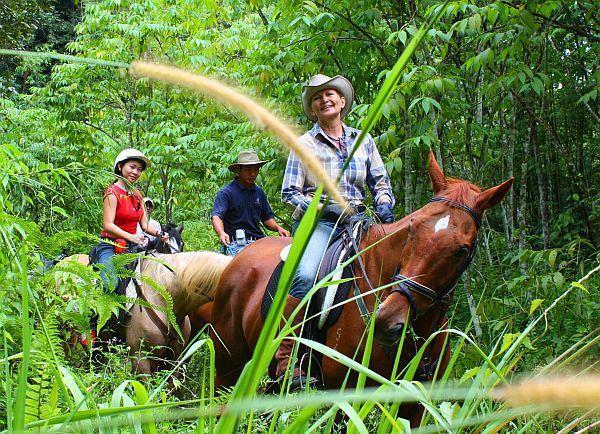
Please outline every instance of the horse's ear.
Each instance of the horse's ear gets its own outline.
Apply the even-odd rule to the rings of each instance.
[[[161,225],[161,229],[163,232],[167,232],[168,230],[167,226],[165,225]]]
[[[430,150],[429,155],[429,174],[432,184],[433,191],[435,195],[445,187],[446,181],[445,176],[438,164],[435,158],[434,153]]]
[[[477,198],[475,206],[475,210],[480,213],[482,213],[486,210],[491,208],[499,203],[509,191],[515,179],[511,177],[511,178],[507,180],[499,185],[488,189],[481,193]]]
[[[183,232],[184,226],[182,222],[177,228],[177,231],[181,234]]]

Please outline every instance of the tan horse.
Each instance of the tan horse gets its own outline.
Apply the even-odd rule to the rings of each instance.
[[[150,374],[159,369],[164,361],[176,360],[190,339],[190,324],[188,315],[210,300],[210,296],[204,292],[204,288],[215,287],[224,269],[232,258],[214,252],[200,251],[171,254],[155,254],[156,261],[150,258],[142,260],[140,281],[142,293],[149,304],[157,306],[157,310],[135,305],[130,309],[130,315],[121,331],[130,350],[134,372]],[[145,282],[146,278],[150,279],[169,293],[173,303],[173,315],[183,334],[183,339],[174,339],[174,333],[165,334],[156,322],[156,317],[165,325],[169,324],[166,312],[167,304],[164,297]],[[79,254],[63,259],[62,263],[72,261],[85,265],[89,264],[89,256]]]

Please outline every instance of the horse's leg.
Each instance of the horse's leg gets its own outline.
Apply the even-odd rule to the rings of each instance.
[[[152,375],[152,364],[148,358],[142,358],[139,357],[132,359],[132,371],[137,374],[141,374]]]

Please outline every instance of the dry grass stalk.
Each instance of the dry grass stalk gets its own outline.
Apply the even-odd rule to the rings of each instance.
[[[600,375],[587,375],[574,377],[542,377],[525,380],[517,384],[503,387],[492,392],[492,398],[505,401],[510,405],[516,407],[530,405],[546,405],[564,407],[577,406],[592,409],[597,413],[600,409]]]
[[[138,77],[144,77],[188,88],[214,98],[227,106],[236,108],[247,115],[259,128],[265,128],[271,132],[285,145],[291,150],[296,153],[306,166],[323,184],[325,189],[338,204],[345,208],[346,202],[337,188],[334,181],[328,176],[318,159],[310,153],[308,149],[298,141],[298,135],[294,130],[261,105],[247,96],[218,81],[174,67],[146,62],[132,62],[130,70],[131,74]]]

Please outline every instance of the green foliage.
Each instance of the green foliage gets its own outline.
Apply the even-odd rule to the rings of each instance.
[[[0,30],[2,48],[27,48],[126,63],[140,58],[185,67],[230,82],[263,101],[302,130],[308,128],[300,107],[301,86],[313,73],[344,74],[356,86],[357,102],[346,122],[352,126],[369,125],[392,179],[399,216],[420,207],[429,195],[425,168],[428,149],[434,149],[447,174],[490,186],[514,175],[515,188],[496,211],[489,213],[481,233],[481,248],[464,282],[474,299],[472,310],[462,287],[457,291],[451,317],[452,367],[440,382],[430,386],[410,382],[419,357],[392,382],[380,378],[357,360],[341,358],[333,349],[320,348],[379,387],[358,392],[335,392],[238,401],[228,409],[241,430],[282,432],[331,431],[337,410],[347,413],[357,431],[409,430],[398,414],[399,402],[419,401],[426,406],[425,430],[478,431],[558,431],[567,424],[567,417],[528,416],[485,398],[486,393],[516,375],[593,365],[598,360],[599,274],[577,281],[597,267],[600,207],[598,144],[598,42],[596,2],[529,1],[524,3],[451,1],[398,77],[394,65],[424,22],[441,9],[441,2],[371,1],[336,1],[222,2],[191,0],[106,0],[79,2],[9,0],[0,6]],[[38,255],[51,258],[63,251],[88,253],[101,228],[101,193],[113,178],[109,170],[116,152],[131,145],[147,152],[153,163],[140,182],[143,193],[157,200],[156,219],[185,223],[186,250],[216,250],[219,246],[208,220],[215,192],[232,178],[227,168],[241,149],[254,148],[268,161],[259,178],[280,220],[290,221],[278,200],[286,155],[279,145],[228,108],[174,88],[129,77],[125,71],[109,67],[29,57],[25,59],[2,57],[0,87],[0,315],[2,351],[0,429],[55,427],[61,430],[119,432],[121,423],[136,431],[213,431],[215,406],[233,402],[230,390],[214,399],[214,351],[209,340],[202,339],[192,348],[179,392],[166,390],[167,374],[140,384],[129,368],[126,349],[117,346],[101,366],[90,364],[91,354],[78,347],[64,355],[60,344],[74,330],[86,330],[93,312],[107,319],[124,300],[106,296],[96,283],[98,272],[69,263],[42,274]],[[265,387],[261,363],[245,383],[244,396]],[[384,99],[376,96],[389,77]]]

